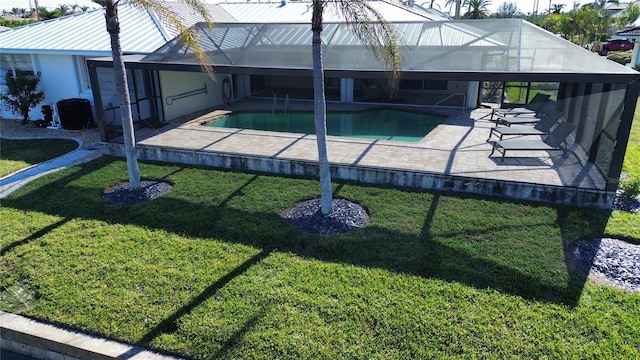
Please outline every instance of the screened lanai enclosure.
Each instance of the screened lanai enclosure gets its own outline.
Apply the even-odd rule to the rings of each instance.
[[[326,100],[349,104],[379,104],[434,109],[467,109],[522,106],[539,93],[549,95],[555,109],[562,112],[565,120],[577,126],[571,137],[572,150],[584,165],[594,165],[605,179],[617,179],[620,174],[639,90],[638,72],[601,57],[521,19],[393,22],[400,42],[402,61],[399,81],[390,81],[387,66],[372,55],[377,50],[363,45],[346,23],[326,22],[322,33]],[[215,72],[215,80],[204,74],[191,49],[176,38],[149,55],[125,56],[137,123],[162,123],[199,111],[220,106],[231,107],[244,99],[260,97],[277,100],[290,99],[312,99],[311,23],[250,23],[228,22],[215,24],[213,30],[197,23],[199,44],[206,50]],[[89,63],[97,115],[105,142],[117,136],[118,109],[108,82],[110,59],[92,59]],[[617,181],[610,180],[599,191],[615,192]]]

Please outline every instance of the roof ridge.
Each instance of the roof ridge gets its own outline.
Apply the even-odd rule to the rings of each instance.
[[[165,42],[169,41],[172,39],[165,28],[162,23],[162,21],[153,10],[147,7],[143,7],[148,15],[149,15],[151,20],[158,30]],[[129,4],[129,2],[125,2],[124,4]]]

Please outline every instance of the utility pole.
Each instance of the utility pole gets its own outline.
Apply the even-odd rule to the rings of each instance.
[[[40,21],[39,11],[39,7],[38,0],[34,0],[35,6],[36,17],[36,21]]]

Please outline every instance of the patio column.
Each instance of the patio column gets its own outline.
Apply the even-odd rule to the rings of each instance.
[[[638,55],[640,51],[640,44],[637,40],[639,39],[634,39],[634,48],[632,53],[632,57],[630,63],[630,67],[633,68],[638,65]]]
[[[465,106],[468,108],[473,109],[477,106],[479,102],[478,100],[479,94],[480,82],[476,81],[469,81],[468,86],[468,88],[466,98],[466,102]]]
[[[355,79],[349,78],[341,78],[340,94],[341,102],[353,102],[354,80]]]

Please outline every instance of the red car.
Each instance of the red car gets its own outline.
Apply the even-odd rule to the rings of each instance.
[[[632,50],[634,47],[634,42],[627,39],[612,39],[602,44],[602,47],[599,53],[604,56],[610,51],[623,51]]]

